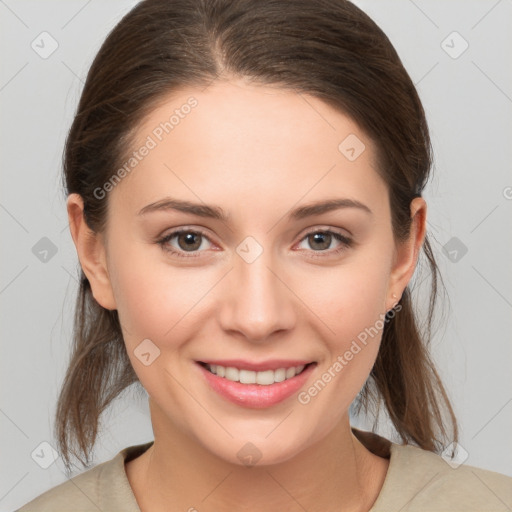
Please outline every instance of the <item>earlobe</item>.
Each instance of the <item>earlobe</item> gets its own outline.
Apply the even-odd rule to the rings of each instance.
[[[393,296],[401,296],[403,292],[413,275],[425,237],[426,231],[426,216],[427,206],[425,200],[420,197],[416,197],[410,204],[411,220],[410,234],[408,240],[400,243],[396,250],[396,256],[390,277],[389,288],[392,303],[391,307],[395,304],[396,300]]]
[[[90,283],[93,295],[96,301],[103,307],[110,310],[115,310],[116,306],[112,288],[107,268],[105,248],[101,234],[95,232],[90,229],[85,220],[83,213],[83,202],[82,197],[78,194],[69,194],[67,201],[67,207],[70,230],[76,249],[82,269]]]

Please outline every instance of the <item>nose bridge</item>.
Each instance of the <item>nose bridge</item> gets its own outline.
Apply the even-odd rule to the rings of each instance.
[[[294,316],[290,293],[279,277],[279,272],[276,268],[275,260],[271,249],[266,249],[254,239],[249,237],[237,246],[237,253],[234,257],[234,266],[228,285],[231,289],[228,302],[224,304],[224,328],[242,332],[248,339],[261,340],[267,338],[275,330],[289,329],[292,325]]]

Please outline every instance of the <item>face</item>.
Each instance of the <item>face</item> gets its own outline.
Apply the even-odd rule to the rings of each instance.
[[[269,464],[284,461],[324,438],[347,414],[350,405],[365,382],[377,356],[385,314],[398,299],[409,278],[393,237],[387,187],[376,171],[374,144],[350,118],[312,96],[235,81],[216,82],[204,90],[190,88],[172,96],[151,113],[137,131],[137,163],[109,193],[107,226],[102,239],[109,282],[103,285],[90,278],[97,300],[118,310],[128,354],[140,381],[151,397],[155,436],[167,427],[180,430],[213,454],[240,465],[239,448],[251,441]],[[224,377],[214,375],[200,363],[217,362],[249,372],[227,371]],[[225,377],[239,378],[245,380],[290,378],[272,385],[237,383]],[[268,371],[306,365],[301,374]],[[330,201],[341,201],[336,208],[305,208]],[[171,129],[165,124],[176,110]],[[249,371],[259,368],[263,375]]]

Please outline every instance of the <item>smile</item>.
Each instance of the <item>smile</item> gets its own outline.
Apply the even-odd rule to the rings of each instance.
[[[275,370],[254,371],[212,364],[205,364],[206,369],[218,376],[234,382],[239,382],[243,384],[257,384],[267,386],[290,379],[302,373],[306,365],[302,365],[286,368],[279,368]]]
[[[239,362],[240,366],[260,367],[257,369],[237,368],[234,361],[230,361],[231,365],[225,366],[214,362],[209,363],[196,361],[196,367],[200,370],[205,382],[210,389],[221,397],[239,406],[258,409],[270,407],[284,401],[294,395],[306,384],[318,363],[314,362],[308,363],[304,361],[292,361],[298,366],[290,366],[290,362],[283,367],[284,361],[275,361],[271,363],[252,364]],[[273,369],[267,368],[274,365]]]

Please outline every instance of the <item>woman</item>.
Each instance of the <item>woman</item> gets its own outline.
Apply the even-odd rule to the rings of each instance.
[[[426,231],[427,202],[421,197],[431,169],[431,148],[425,115],[416,91],[386,35],[359,9],[347,1],[145,0],[128,13],[108,36],[91,67],[66,144],[64,166],[70,228],[82,269],[72,357],[59,399],[56,422],[61,455],[69,468],[72,455],[87,460],[96,439],[100,413],[133,382],[148,391],[155,441],[127,448],[112,459],[45,493],[21,508],[21,512],[65,509],[114,511],[333,510],[500,510],[512,505],[511,477],[445,461],[458,441],[457,423],[447,395],[427,352],[428,336],[419,332],[408,287],[422,250],[433,272],[429,319],[436,300],[437,268]],[[350,404],[367,412],[382,401],[402,444],[350,426]]]

